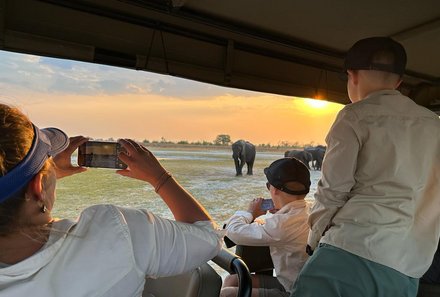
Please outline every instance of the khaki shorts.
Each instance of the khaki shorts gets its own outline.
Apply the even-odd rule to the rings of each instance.
[[[286,291],[282,284],[278,281],[276,277],[271,276],[267,275],[258,275],[259,280],[260,284],[260,288],[258,288],[259,293],[259,297],[289,297],[290,293],[286,292]],[[255,288],[253,288],[253,290],[258,290]]]

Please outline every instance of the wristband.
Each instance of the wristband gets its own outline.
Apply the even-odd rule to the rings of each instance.
[[[159,178],[156,186],[155,187],[155,192],[158,193],[158,192],[163,185],[168,181],[168,179],[172,177],[172,175],[167,171],[165,171]]]

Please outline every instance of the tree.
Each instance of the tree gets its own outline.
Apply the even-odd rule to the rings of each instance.
[[[231,141],[230,135],[224,134],[219,134],[221,135],[217,135],[216,139],[214,140],[214,144],[219,145],[228,145]]]

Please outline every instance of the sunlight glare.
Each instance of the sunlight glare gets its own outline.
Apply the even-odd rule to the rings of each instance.
[[[325,108],[328,104],[328,102],[323,100],[309,99],[305,99],[305,103],[309,106],[313,108],[318,108],[316,109]]]

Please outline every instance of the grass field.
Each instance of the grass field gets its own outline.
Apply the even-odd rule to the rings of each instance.
[[[255,197],[262,197],[269,198],[265,185],[266,180],[263,171],[271,162],[284,156],[282,151],[274,151],[258,152],[254,166],[254,175],[250,176],[235,177],[235,169],[231,151],[224,149],[206,149],[152,148],[153,153],[160,159],[165,168],[171,172],[179,182],[203,204],[218,223],[222,223],[238,209],[246,209],[248,202]],[[64,218],[76,218],[83,209],[91,205],[106,203],[148,209],[167,218],[173,218],[171,213],[151,186],[143,182],[120,176],[110,169],[97,169],[93,168],[84,173],[65,178],[59,181],[57,189],[57,200],[53,213],[55,217]],[[308,197],[312,197],[320,176],[320,171],[312,171],[312,190]]]

